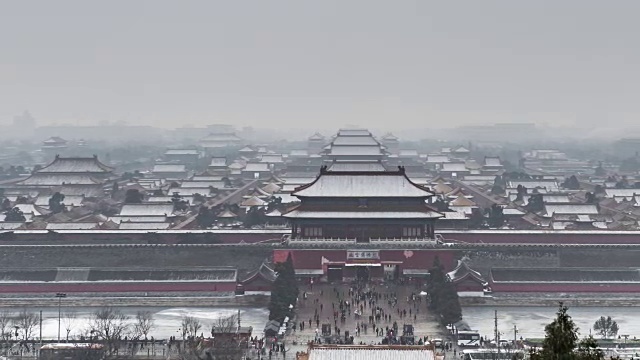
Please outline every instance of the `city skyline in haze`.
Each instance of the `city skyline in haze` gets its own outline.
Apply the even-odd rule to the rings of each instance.
[[[631,0],[608,3],[597,1],[478,2],[382,1],[267,2],[149,1],[94,3],[61,0],[54,2],[6,2],[0,15],[0,42],[4,51],[0,61],[0,123],[9,124],[14,116],[28,109],[41,125],[63,124],[82,125],[120,122],[169,128],[227,122],[239,127],[339,128],[349,124],[372,128],[403,129],[508,123],[512,122],[554,126],[597,125],[619,128],[636,124],[639,114],[640,50],[634,39],[640,28],[635,18],[640,4]]]

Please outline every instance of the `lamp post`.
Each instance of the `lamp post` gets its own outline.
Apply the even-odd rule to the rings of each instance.
[[[56,295],[55,295],[58,299],[58,342],[60,342],[61,321],[61,299],[66,297],[68,295],[65,293],[56,293]]]

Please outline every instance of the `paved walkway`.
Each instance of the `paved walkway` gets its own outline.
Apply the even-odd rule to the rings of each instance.
[[[441,327],[427,309],[426,301],[418,295],[420,290],[410,285],[399,285],[378,283],[366,286],[357,291],[355,286],[347,284],[337,285],[325,284],[301,287],[297,313],[297,323],[296,330],[286,337],[287,346],[294,355],[296,351],[306,350],[308,342],[316,339],[316,330],[322,335],[322,324],[330,324],[332,336],[338,329],[340,333],[340,338],[344,339],[345,331],[349,331],[349,336],[353,336],[355,344],[377,344],[381,342],[387,330],[392,328],[395,321],[398,327],[397,336],[402,335],[404,323],[413,325],[415,338],[441,338],[445,336]],[[342,322],[340,311],[340,303],[341,299],[345,310],[345,318]],[[372,312],[378,309],[381,316],[377,319],[371,319]],[[363,300],[362,297],[365,292],[375,296]],[[300,323],[304,321],[304,329],[300,331]],[[377,334],[373,327],[383,330]],[[357,316],[354,311],[362,312],[362,316]],[[351,303],[350,311],[345,302]],[[307,298],[302,295],[306,292]]]

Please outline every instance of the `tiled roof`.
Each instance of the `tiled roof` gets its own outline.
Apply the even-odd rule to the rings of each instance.
[[[254,196],[250,198],[243,201],[240,205],[241,206],[247,207],[252,206],[263,206],[267,204],[267,202]]]
[[[165,215],[159,216],[147,216],[144,215],[140,216],[115,216],[110,218],[111,222],[118,224],[124,222],[152,222],[156,223],[161,222],[166,222],[167,218]]]
[[[66,222],[64,223],[47,223],[45,230],[91,230],[99,228],[99,224],[94,222]]]
[[[95,157],[72,157],[66,158],[57,156],[53,162],[45,167],[39,170],[38,173],[96,173],[107,174],[113,171],[114,169],[102,163]]]
[[[435,360],[435,354],[431,349],[425,346],[381,346],[371,345],[365,346],[349,345],[332,346],[328,345],[326,346],[320,346],[310,349],[308,360],[336,360],[340,359],[355,360],[394,360],[398,359],[407,360]]]
[[[295,191],[292,195],[304,197],[413,197],[428,197],[434,195],[424,188],[414,184],[403,174],[398,172],[362,173],[336,173],[328,172],[319,176],[316,181],[301,188]]]
[[[181,164],[156,164],[158,165],[154,165],[152,172],[157,173],[182,173],[186,172],[186,166]]]
[[[329,154],[335,156],[350,156],[348,155],[357,156],[374,156],[381,155],[383,150],[378,146],[332,146],[330,150]]]
[[[555,203],[557,204],[545,204],[545,213],[549,216],[553,214],[570,214],[581,215],[588,214],[598,214],[599,212],[597,206],[594,204],[575,204],[569,203],[561,204]]]
[[[225,157],[213,157],[210,162],[209,167],[226,167],[227,165],[227,161]]]
[[[199,155],[199,151],[196,149],[170,149],[165,152],[165,155]]]
[[[367,172],[378,171],[387,171],[383,164],[379,162],[335,162],[330,165],[329,170],[335,172],[346,171],[350,172],[355,171],[360,172],[369,171]]]
[[[101,184],[102,182],[86,174],[67,174],[45,173],[41,173],[39,172],[17,183],[17,185],[32,186],[49,186],[72,185],[92,185]]]
[[[119,226],[119,230],[165,230],[169,228],[171,224],[166,222],[121,222]]]
[[[248,163],[244,169],[243,168],[243,172],[268,172],[270,171],[269,164],[267,163]]]
[[[340,129],[338,132],[337,136],[372,136],[371,132],[365,129]]]
[[[380,144],[373,137],[369,136],[337,136],[332,143],[333,146],[379,146]]]
[[[468,199],[462,195],[459,195],[455,200],[451,201],[449,205],[452,206],[476,206],[476,204],[472,201]]]
[[[443,217],[440,213],[432,211],[427,211],[423,212],[417,211],[316,211],[294,210],[282,215],[287,218],[315,218],[326,219],[341,218],[352,219],[356,218],[379,219],[430,219]]]
[[[119,215],[122,216],[172,216],[174,211],[174,204],[125,204],[122,208]]]
[[[468,170],[465,164],[463,163],[443,163],[440,171],[447,172],[467,172]]]

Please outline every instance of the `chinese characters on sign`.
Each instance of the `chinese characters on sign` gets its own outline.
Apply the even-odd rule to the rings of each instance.
[[[347,253],[347,259],[379,259],[379,252],[375,250],[348,250]]]

